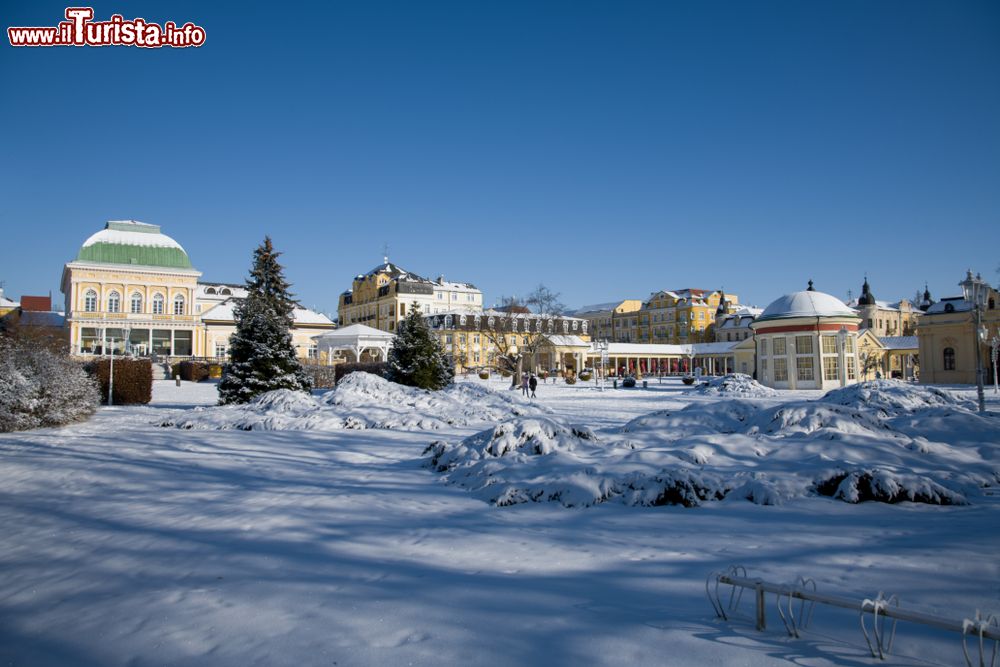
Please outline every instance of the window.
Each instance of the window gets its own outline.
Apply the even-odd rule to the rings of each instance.
[[[839,380],[839,359],[835,356],[830,357],[824,357],[823,362],[824,380]]]
[[[835,336],[823,336],[821,340],[822,340],[822,354],[837,354],[838,351]]]
[[[948,347],[943,350],[943,370],[949,370],[954,371],[956,367],[955,352],[954,348]]]
[[[795,343],[796,353],[800,355],[811,355],[813,352],[813,340],[812,336],[795,336]]]
[[[308,347],[307,357],[313,360],[318,359],[318,346],[315,344],[313,344]]]
[[[480,335],[476,334],[477,335],[473,335],[473,343],[475,344],[479,344],[480,342]]]
[[[85,293],[84,302],[84,308],[85,312],[95,312],[97,308],[97,292],[91,289]]]
[[[185,311],[185,300],[183,295],[178,295],[174,297],[173,306],[173,315],[183,315]]]
[[[778,357],[773,360],[774,370],[774,382],[787,382],[788,378],[787,369],[787,360],[783,357]]]
[[[848,380],[854,380],[856,376],[855,361],[854,356],[846,356],[846,374]]]
[[[131,297],[130,304],[130,312],[134,314],[142,313],[142,295],[138,292],[134,292]]]
[[[215,357],[220,358],[226,357],[227,352],[227,348],[225,343],[219,342],[215,342]]]
[[[786,354],[786,340],[783,338],[774,338],[772,342],[773,356],[782,356]]]
[[[853,354],[854,352],[854,344],[855,340],[853,336],[848,335],[845,339],[845,343],[844,344],[845,348],[845,352]]]
[[[120,312],[121,300],[120,294],[116,291],[112,291],[108,297],[108,303],[107,308],[108,312],[112,313],[116,313]]]
[[[155,294],[153,298],[152,306],[152,310],[153,314],[160,315],[164,314],[164,296],[161,294]]]
[[[814,359],[810,356],[801,356],[796,358],[797,374],[797,381],[814,381]]]
[[[205,289],[205,293],[207,294],[214,295],[217,293],[216,289],[213,287],[209,287]]]
[[[760,354],[763,358],[763,356],[767,356],[768,352],[767,340],[763,338],[760,342]]]

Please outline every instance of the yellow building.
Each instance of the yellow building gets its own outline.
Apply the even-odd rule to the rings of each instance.
[[[981,364],[986,373],[984,385],[990,382],[994,372],[990,343],[995,338],[1000,338],[1000,293],[994,288],[984,283],[979,277],[973,278],[970,270],[961,285],[966,293],[961,296],[947,297],[929,307],[919,320],[917,331],[920,363],[920,382],[931,384],[976,384],[976,346],[979,346]],[[981,316],[981,330],[976,333],[974,306],[967,288],[974,282],[978,282],[985,291]]]
[[[382,263],[366,273],[355,277],[351,288],[340,295],[338,306],[338,318],[340,326],[361,324],[385,331],[394,332],[399,321],[405,318],[407,310],[413,303],[417,303],[424,314],[442,313],[452,311],[474,312],[483,310],[482,292],[472,284],[446,281],[443,276],[431,280],[407,271],[388,261],[387,256]]]
[[[85,241],[76,258],[65,265],[60,286],[65,298],[66,323],[72,352],[79,355],[125,354],[154,357],[163,361],[196,357],[223,357],[228,349],[228,339],[234,329],[232,305],[246,294],[243,288],[237,285],[199,282],[200,272],[193,267],[185,250],[174,239],[161,233],[159,226],[129,220],[108,222],[104,229],[94,234]],[[333,329],[335,324],[325,316],[306,309],[295,308],[292,336],[302,358],[314,353],[311,336]]]
[[[735,311],[738,307],[738,296],[720,291],[710,291],[688,288],[680,290],[664,290],[652,294],[639,312],[639,342],[678,344],[709,342],[715,340],[714,330],[717,316]]]
[[[587,320],[589,330],[594,340],[599,340],[615,342],[629,342],[638,339],[639,325],[638,311],[644,306],[640,299],[627,299],[620,301],[586,306],[570,313],[570,315]]]
[[[457,310],[444,313],[434,313],[425,316],[433,333],[438,336],[446,353],[452,357],[457,372],[476,369],[499,368],[501,357],[513,354],[522,356],[522,370],[535,373],[546,370],[579,372],[585,365],[590,346],[587,320],[578,317],[541,315],[532,313],[491,310],[472,312]]]
[[[161,233],[159,226],[133,221],[110,221],[104,229],[87,238],[75,259],[65,265],[61,283],[71,347],[77,354],[103,354],[112,349],[117,355],[125,352],[127,331],[129,348],[137,353],[166,357],[190,357],[204,346],[203,334],[193,305],[200,272],[194,269],[186,252],[175,240]]]
[[[886,301],[876,299],[872,293],[866,276],[860,297],[852,303],[847,304],[856,309],[861,320],[861,327],[872,331],[874,335],[880,338],[915,335],[918,319],[923,312],[910,301],[906,299],[891,303]],[[925,296],[929,299],[929,294],[925,292]]]

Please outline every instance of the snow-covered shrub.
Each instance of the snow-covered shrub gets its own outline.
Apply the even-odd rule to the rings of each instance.
[[[148,404],[152,397],[152,367],[150,359],[133,359],[124,357],[114,359],[114,368],[113,401],[114,405]],[[96,378],[101,401],[106,404],[108,396],[111,364],[111,359],[104,358],[87,363],[86,371]]]
[[[42,346],[33,345],[30,341],[18,341],[0,337],[0,431],[14,431],[49,426],[57,426],[86,419],[96,410],[98,403],[98,391],[93,381],[80,366],[65,355]]]
[[[719,377],[712,378],[698,386],[697,390],[701,393],[707,395],[732,396],[756,398],[757,397],[774,397],[778,395],[777,391],[760,384],[747,374],[734,373]]]
[[[636,385],[636,378],[632,376],[626,376],[622,381],[622,387],[627,388],[634,388]]]
[[[962,495],[922,475],[901,474],[877,468],[869,470],[839,471],[831,477],[817,482],[816,490],[819,495],[828,496],[850,503],[873,501],[892,504],[904,501],[941,505],[964,505],[968,503]]]
[[[862,409],[878,411],[881,416],[894,416],[934,407],[961,408],[967,410],[976,409],[973,401],[962,398],[947,390],[932,386],[914,385],[900,381],[884,379],[859,383],[830,391],[821,398],[820,402]]]
[[[362,363],[348,362],[344,363],[339,363],[333,366],[335,373],[334,384],[338,383],[345,377],[353,373],[368,373],[384,379],[388,373],[388,364],[385,362],[362,362]]]
[[[336,382],[336,369],[340,364],[336,366],[331,366],[315,364],[303,365],[303,370],[311,377],[313,389],[330,389],[334,387]]]

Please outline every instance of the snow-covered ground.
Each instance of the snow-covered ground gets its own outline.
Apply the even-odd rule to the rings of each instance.
[[[786,636],[771,602],[768,629],[758,633],[747,617],[717,621],[703,590],[707,573],[738,563],[767,580],[790,583],[798,574],[814,578],[823,592],[860,598],[895,592],[906,607],[960,619],[980,609],[1000,612],[1000,504],[993,488],[966,489],[967,505],[846,503],[798,490],[772,506],[731,498],[688,508],[607,502],[567,508],[562,502],[531,502],[501,507],[428,466],[427,446],[436,441],[450,448],[503,422],[571,426],[559,437],[582,440],[559,456],[580,458],[581,474],[618,469],[586,456],[591,442],[620,448],[623,458],[649,456],[703,473],[747,464],[745,444],[804,446],[838,464],[853,456],[866,466],[903,465],[950,485],[1000,466],[1000,416],[983,421],[958,404],[914,406],[909,395],[845,396],[816,408],[817,391],[744,399],[747,418],[729,434],[696,432],[695,426],[733,415],[729,397],[653,379],[647,388],[596,391],[591,384],[541,384],[533,405],[498,380],[469,382],[441,399],[400,392],[364,430],[345,427],[333,417],[374,410],[364,397],[367,385],[344,393],[254,409],[215,409],[214,385],[157,383],[151,406],[103,409],[84,425],[0,435],[0,665],[558,665],[562,664],[697,665],[872,665],[855,613],[817,606],[812,629],[796,640]],[[901,622],[889,665],[964,664],[959,637]],[[759,469],[795,478],[787,450]],[[892,423],[881,440],[863,425]],[[510,451],[517,438],[494,442],[494,453]],[[923,450],[937,463],[915,470]],[[549,469],[541,475],[543,484],[561,479]],[[989,392],[989,409],[1000,413],[1000,401]],[[479,389],[480,383],[503,392],[501,398]],[[957,388],[960,400],[974,397],[969,388]],[[766,429],[780,411],[779,427]]]

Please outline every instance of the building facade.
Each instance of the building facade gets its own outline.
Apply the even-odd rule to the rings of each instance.
[[[130,354],[167,360],[197,357],[221,357],[228,349],[228,338],[235,327],[232,308],[236,300],[246,295],[242,288],[231,284],[199,283],[201,273],[193,267],[185,249],[173,239],[161,233],[160,226],[129,220],[108,222],[104,229],[87,238],[74,260],[65,265],[60,286],[65,298],[65,319],[71,351],[79,355]],[[310,337],[336,326],[327,317],[303,309],[296,309],[293,337],[302,357],[308,356],[312,345]]]
[[[976,349],[978,345],[981,363],[987,374],[986,382],[993,377],[995,367],[991,354],[991,341],[995,338],[1000,338],[1000,294],[995,287],[983,284],[987,292],[980,315],[982,329],[976,332],[974,306],[966,295],[944,298],[930,306],[920,319],[917,329],[920,365],[920,382],[932,384],[976,384]],[[971,270],[965,280],[972,281]]]
[[[923,311],[906,298],[896,302],[891,302],[875,299],[866,276],[858,300],[847,303],[856,309],[861,320],[861,327],[872,331],[874,335],[880,338],[889,337],[910,336],[915,335],[918,320]],[[929,301],[929,293],[925,292],[926,297]]]
[[[457,372],[488,368],[499,369],[501,357],[513,354],[523,358],[522,369],[528,372],[571,370],[576,373],[584,367],[590,346],[589,323],[585,318],[552,315],[492,310],[473,312],[461,310],[424,315],[431,329],[438,337],[446,353],[452,357]]]
[[[340,326],[363,324],[379,330],[394,332],[399,321],[405,318],[408,310],[416,303],[424,315],[454,311],[474,312],[483,310],[482,292],[472,284],[446,281],[443,276],[431,280],[405,270],[383,258],[384,262],[366,273],[355,276],[351,288],[340,295],[338,306],[338,318]]]
[[[627,299],[620,301],[589,305],[566,314],[587,320],[589,330],[594,340],[598,340],[614,342],[629,342],[637,339],[639,328],[638,311],[643,307],[643,302],[638,299]]]

